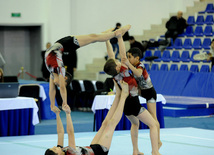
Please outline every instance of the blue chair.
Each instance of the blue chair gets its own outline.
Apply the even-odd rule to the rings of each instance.
[[[198,65],[191,65],[190,70],[192,72],[199,72],[199,68]]]
[[[199,51],[193,51],[191,57],[190,56],[190,61],[195,62],[201,62],[198,60],[194,60],[193,57],[195,54],[199,54]]]
[[[159,67],[158,64],[152,64],[150,72],[151,71],[159,71]]]
[[[176,64],[172,64],[170,67],[170,71],[178,71],[178,65]]]
[[[209,69],[209,65],[202,65],[200,71],[201,72],[209,72],[210,68]]]
[[[146,50],[144,56],[142,60],[149,61],[144,59],[147,57],[151,57],[152,55],[152,51],[150,50]]]
[[[192,42],[190,38],[186,38],[184,42],[183,47],[185,49],[192,49]]]
[[[195,24],[199,25],[203,25],[204,23],[204,16],[199,15],[199,17],[198,15],[195,23]]]
[[[207,12],[208,13],[214,13],[214,8],[213,3],[208,3],[205,10],[203,11],[198,12],[199,14],[203,14]]]
[[[175,62],[179,62],[180,60],[180,55],[179,51],[173,51],[171,59],[171,61]]]
[[[208,25],[213,25],[214,23],[213,15],[207,15],[206,19],[205,19],[204,23]]]
[[[212,37],[213,35],[213,31],[212,26],[209,25],[205,27],[204,34],[205,36],[209,36]]]
[[[146,70],[149,71],[150,71],[150,67],[149,64],[144,64]]]
[[[194,35],[197,37],[202,37],[203,35],[203,30],[202,26],[198,26],[195,28]]]
[[[180,70],[178,71],[188,71],[188,65],[187,64],[183,64],[180,66]]]
[[[174,40],[174,45],[173,45],[175,49],[182,49],[182,45],[183,47],[182,43],[182,39],[178,38],[176,38],[175,42]]]
[[[200,38],[195,38],[193,42],[193,43],[192,47],[195,49],[202,49],[202,45],[201,40]]]
[[[163,62],[170,62],[170,51],[166,50],[163,52],[162,58],[161,58]]]
[[[194,34],[193,29],[193,27],[192,26],[188,26],[186,29],[185,34],[185,36],[189,37],[193,37],[194,36],[193,32]]]
[[[158,59],[154,59],[154,62],[160,62],[161,60],[161,51],[159,50],[157,50],[154,52],[154,56],[158,57]]]
[[[160,68],[161,71],[168,71],[168,65],[166,64],[162,64]]]
[[[211,39],[209,38],[205,38],[202,45],[202,48],[206,49],[210,49],[211,41]]]
[[[190,25],[195,25],[195,17],[193,16],[189,16],[187,20],[187,23]]]
[[[180,61],[181,60],[183,62],[190,62],[190,56],[189,51],[183,51],[181,55]]]

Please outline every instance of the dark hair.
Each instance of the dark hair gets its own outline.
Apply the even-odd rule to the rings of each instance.
[[[45,155],[58,155],[58,154],[49,149],[47,149],[45,153]]]
[[[67,85],[70,85],[72,79],[72,75],[68,72],[67,71],[65,76],[68,78],[66,79]]]
[[[116,27],[121,26],[121,23],[116,23]]]
[[[117,66],[114,59],[108,59],[105,64],[104,67],[104,72],[108,74],[109,75],[110,75],[114,76],[118,74],[116,70],[116,66]]]
[[[137,57],[141,58],[142,56],[142,52],[139,48],[135,47],[131,48],[127,53],[131,53],[133,57]]]
[[[129,40],[134,40],[135,38],[133,36],[129,36]]]
[[[212,39],[211,44],[214,40],[214,39]]]

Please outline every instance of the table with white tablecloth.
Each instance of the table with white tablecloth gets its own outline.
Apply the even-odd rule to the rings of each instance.
[[[107,114],[113,102],[115,95],[98,95],[96,96],[95,96],[92,107],[92,111],[94,112],[95,116],[96,131],[98,131],[102,124],[102,122]],[[160,94],[157,94],[156,106],[157,110],[157,118],[160,124],[160,127],[162,128],[166,127],[164,125],[164,120],[163,109],[162,104],[165,104],[166,102],[165,98]],[[128,119],[123,115],[121,119],[116,128],[116,130],[126,130],[130,129],[131,125]],[[139,96],[139,98],[140,102],[143,107],[147,108],[146,101],[144,98]],[[140,123],[140,129],[144,129],[148,127],[145,124],[141,123]]]
[[[33,98],[25,97],[17,97],[15,98],[1,98],[0,101],[0,136],[9,136],[28,135],[33,135],[34,133],[34,126],[39,123],[38,112],[38,107],[34,99]]]

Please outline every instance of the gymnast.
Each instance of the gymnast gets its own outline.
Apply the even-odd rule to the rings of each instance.
[[[61,98],[62,96],[63,104],[67,104],[67,95],[66,86],[67,84],[68,86],[72,79],[71,75],[65,71],[64,64],[63,65],[62,55],[63,51],[69,52],[76,51],[76,49],[81,48],[79,47],[85,46],[91,43],[98,42],[103,42],[112,38],[118,35],[126,32],[129,27],[130,26],[125,26],[113,32],[104,33],[74,36],[68,36],[61,39],[55,42],[53,46],[46,50],[45,55],[45,62],[46,66],[50,73],[49,88],[49,93],[51,104],[50,106],[52,111],[54,111],[56,90],[55,85],[59,87]]]
[[[67,126],[68,142],[68,146],[63,148],[64,134],[64,130],[62,122],[60,116],[60,109],[59,109],[55,106],[54,105],[53,110],[56,114],[57,123],[57,127],[58,141],[57,146],[55,146],[46,150],[45,155],[99,155],[107,155],[109,151],[114,131],[122,116],[125,102],[126,99],[129,94],[129,88],[127,83],[121,80],[120,85],[122,89],[119,88],[118,84],[114,81],[115,86],[116,90],[116,94],[112,105],[108,113],[99,130],[96,134],[91,143],[90,146],[86,146],[80,147],[81,146],[76,146],[75,142],[75,138],[73,125],[70,113],[71,113],[71,111],[68,105],[64,104],[62,109],[64,110],[66,114]]]

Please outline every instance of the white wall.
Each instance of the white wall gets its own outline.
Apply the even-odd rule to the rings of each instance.
[[[145,29],[149,29],[151,24],[161,24],[161,18],[169,17],[169,13],[174,13],[180,10],[185,12],[187,6],[192,6],[194,1],[200,1],[198,0],[132,0],[134,1],[126,0],[0,0],[0,25],[42,25],[42,49],[45,49],[45,44],[49,41],[53,43],[60,38],[71,34],[74,35],[79,35],[91,33],[98,33],[113,26],[114,28],[116,22],[121,22],[122,25],[131,24],[133,28],[128,32],[132,35],[141,35]],[[78,50],[78,69],[80,70],[84,69],[86,63],[91,63],[94,57],[103,57],[105,54],[105,48],[104,43],[95,43],[82,48]],[[19,18],[11,18],[11,12],[20,12],[22,16]]]

